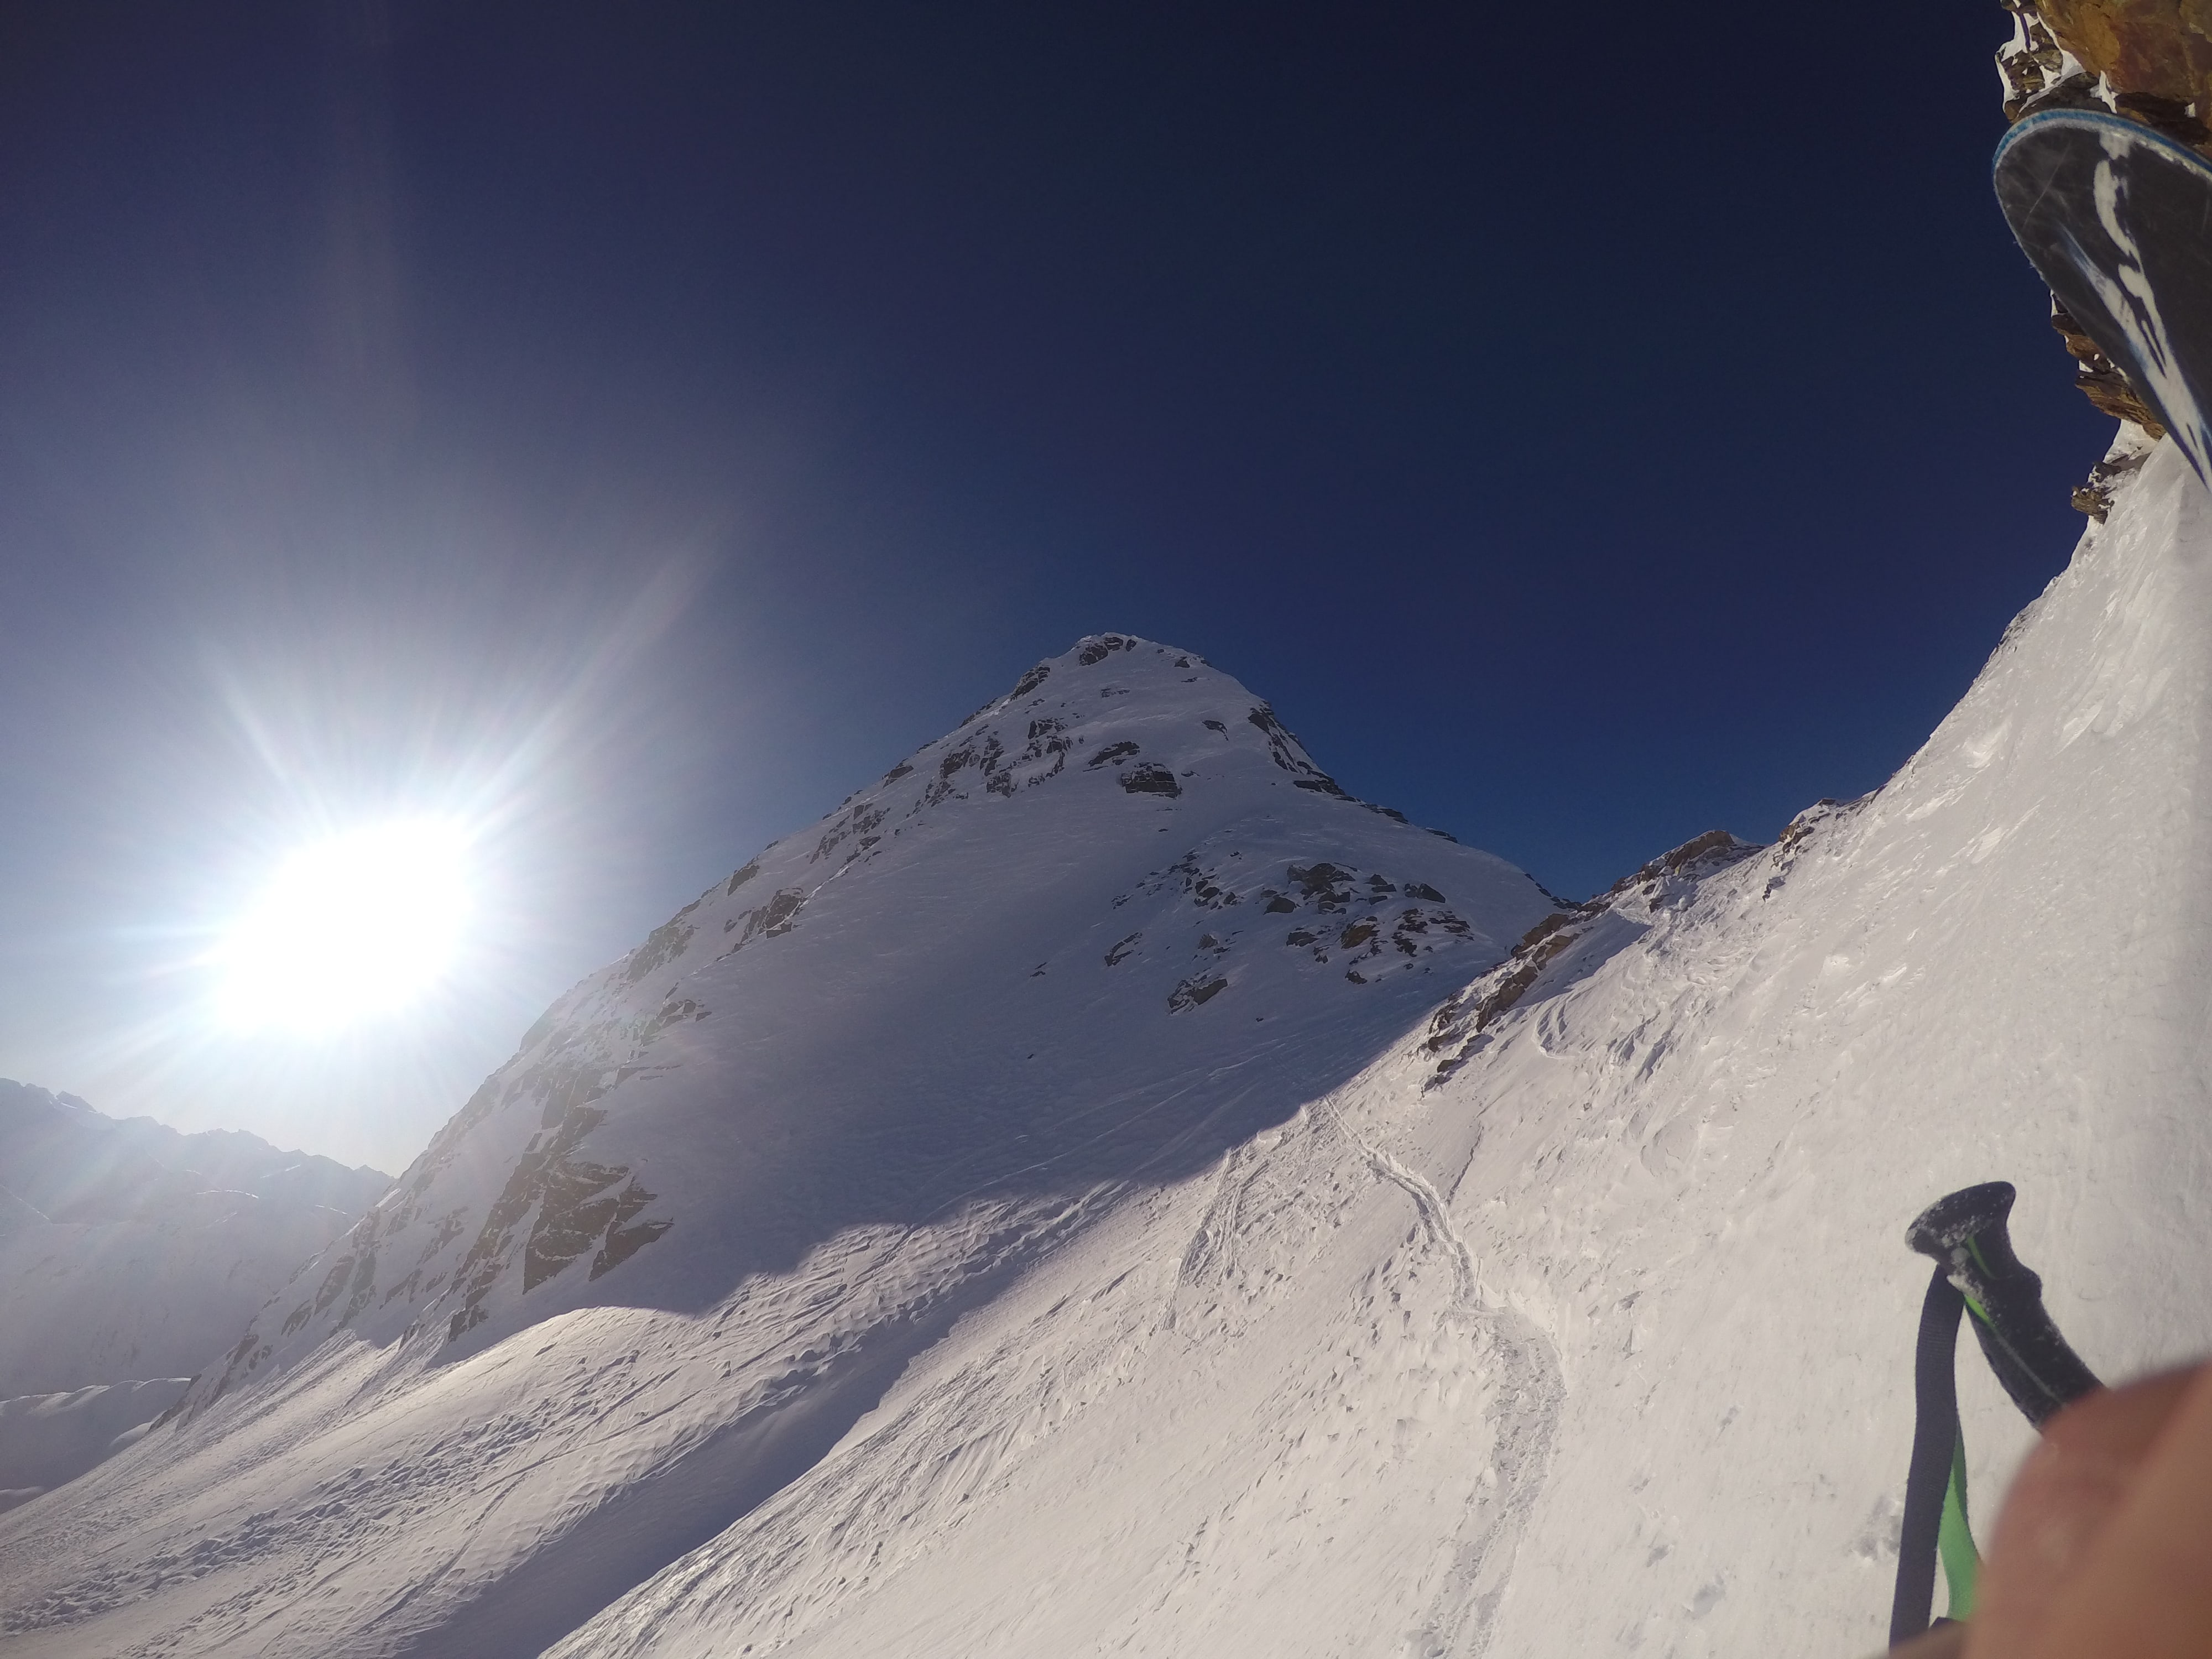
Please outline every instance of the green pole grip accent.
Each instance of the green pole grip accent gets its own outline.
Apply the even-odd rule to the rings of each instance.
[[[1964,1620],[1972,1613],[1980,1558],[1972,1534],[1967,1503],[1967,1474],[1962,1431],[1954,1437],[1950,1474],[1944,1500],[1938,1538],[1938,1552],[1946,1578],[1948,1599],[1946,1616],[1954,1620]]]

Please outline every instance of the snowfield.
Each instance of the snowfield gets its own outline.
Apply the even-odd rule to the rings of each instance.
[[[1876,795],[1808,811],[1771,848],[1703,837],[1587,906],[1561,906],[1509,866],[1345,798],[1255,698],[1194,658],[1119,635],[1086,640],[807,832],[777,844],[561,1000],[365,1219],[266,1306],[167,1423],[84,1476],[0,1517],[0,1653],[30,1656],[1261,1656],[1864,1653],[1882,1644],[1911,1424],[1911,1349],[1926,1265],[1900,1237],[1923,1204],[1972,1181],[2016,1182],[2015,1238],[2075,1346],[2108,1376],[2212,1347],[2205,1028],[2212,973],[2205,773],[2212,702],[2212,502],[2162,443],[1922,751]],[[1964,1345],[1960,1388],[1979,1513],[1988,1515],[2029,1434]]]

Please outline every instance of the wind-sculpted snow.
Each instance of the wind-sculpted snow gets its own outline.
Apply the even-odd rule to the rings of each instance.
[[[772,848],[561,1003],[316,1279],[329,1303],[272,1305],[228,1378],[204,1377],[187,1417],[0,1522],[0,1626],[15,1656],[127,1654],[707,1656],[1546,1656],[1870,1652],[1882,1639],[1911,1424],[1911,1353],[1925,1263],[1902,1245],[1905,1222],[1941,1192],[1994,1176],[2020,1184],[2015,1235],[2075,1345],[2112,1376],[2212,1346],[2212,1115],[2206,1097],[2212,927],[2203,733],[2212,720],[2212,507],[2169,445],[2154,453],[1923,750],[1876,795],[1808,811],[1770,846],[1702,836],[1581,906],[1347,799],[1234,683],[1142,641],[1087,640],[806,834]],[[2028,1433],[1970,1356],[1960,1382],[1980,1514]],[[1176,791],[1122,786],[1139,763],[1168,772]],[[665,1224],[593,1277],[617,1236]]]

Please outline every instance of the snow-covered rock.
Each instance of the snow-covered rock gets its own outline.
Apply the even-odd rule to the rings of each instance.
[[[1364,1062],[1377,1041],[1470,971],[1492,963],[1553,902],[1521,872],[1345,796],[1266,708],[1227,677],[1168,647],[1108,634],[1030,672],[1011,693],[849,800],[823,826],[781,842],[701,895],[630,954],[560,1000],[288,1306],[271,1308],[186,1402],[191,1413],[343,1330],[449,1362],[556,1313],[609,1300],[695,1311],[718,1304],[751,1274],[788,1270],[834,1238],[902,1236],[975,1210],[1049,1217],[1002,1224],[1020,1235],[1060,1228],[1071,1193],[1190,1173]]]
[[[1910,1352],[1926,1265],[1902,1245],[1905,1221],[1944,1190],[1995,1176],[2020,1184],[2014,1234],[2075,1346],[2109,1375],[2203,1349],[2212,1336],[2206,997],[2212,984],[2204,738],[2212,714],[2212,507],[2168,443],[2139,470],[1927,746],[1875,796],[1809,811],[1771,848],[1704,836],[1584,906],[1553,906],[1510,870],[1341,799],[1234,683],[1143,642],[1088,641],[806,835],[780,845],[562,1000],[383,1202],[196,1388],[180,1419],[0,1522],[0,1625],[10,1655],[310,1655],[818,1656],[1854,1654],[1881,1642],[1911,1421]],[[1970,1356],[1960,1372],[1973,1474],[1984,1510],[2027,1434]]]
[[[0,1397],[40,1395],[170,1375],[190,1375],[219,1362],[238,1328],[305,1262],[341,1234],[390,1183],[388,1176],[272,1146],[247,1133],[214,1131],[189,1136],[148,1119],[113,1120],[74,1097],[0,1079]]]

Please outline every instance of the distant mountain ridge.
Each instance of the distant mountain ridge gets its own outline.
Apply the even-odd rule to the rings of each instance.
[[[182,1133],[147,1118],[112,1119],[78,1098],[0,1079],[0,1400],[193,1375],[220,1358],[229,1332],[330,1239],[341,1234],[391,1183],[383,1173],[277,1147],[242,1131]]]
[[[349,1218],[363,1211],[390,1184],[390,1176],[364,1166],[349,1168],[327,1157],[281,1149],[246,1131],[213,1130],[187,1133],[147,1117],[116,1120],[74,1097],[0,1078],[0,1187],[54,1221],[81,1222],[145,1219],[185,1206],[209,1192],[225,1192],[336,1211]]]

